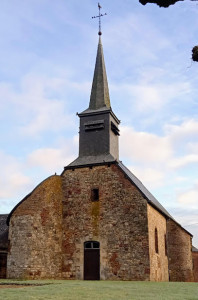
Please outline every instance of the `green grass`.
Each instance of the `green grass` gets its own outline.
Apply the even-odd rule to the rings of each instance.
[[[162,282],[158,283],[154,282],[140,282],[118,281],[120,282],[112,281],[70,281],[56,280],[24,281],[0,280],[0,283],[5,283],[16,282],[17,284],[30,283],[34,284],[35,283],[47,284],[49,285],[37,286],[31,286],[19,288],[14,288],[0,289],[0,300],[7,300],[48,300],[86,300],[137,300],[141,299],[150,300],[167,300],[171,299],[186,300],[184,299],[193,300],[198,299],[198,283],[174,283]]]

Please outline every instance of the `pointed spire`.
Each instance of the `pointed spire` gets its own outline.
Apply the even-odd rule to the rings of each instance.
[[[103,108],[105,107],[109,108],[111,107],[110,102],[109,92],[107,78],[105,66],[103,51],[101,40],[101,37],[99,36],[98,50],[97,53],[95,68],[91,94],[90,100],[89,109],[94,109],[92,110]]]

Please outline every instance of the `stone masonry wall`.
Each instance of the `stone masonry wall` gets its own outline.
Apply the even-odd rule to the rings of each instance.
[[[166,218],[152,207],[148,203],[148,218],[149,240],[149,244],[150,266],[150,280],[153,281],[167,281],[169,280],[168,269],[168,259],[166,253],[165,237],[166,235]],[[158,237],[158,253],[156,253],[155,244],[155,229],[157,229]]]
[[[192,281],[194,280],[193,276],[192,257],[192,239],[190,235],[176,223],[172,220],[168,219],[170,220],[167,220],[167,241],[168,249],[169,267],[169,271],[170,281]]]
[[[198,252],[192,252],[193,261],[193,265],[194,279],[195,282],[198,282]]]
[[[84,263],[84,242],[92,240],[100,242],[100,279],[127,280],[149,280],[150,273],[147,212],[147,202],[142,195],[137,189],[125,176],[118,166],[114,165],[109,166],[105,165],[89,168],[89,167],[72,170],[66,170],[63,174],[63,190],[64,194],[63,205],[63,278],[83,279]],[[91,202],[91,189],[99,188],[99,202]]]
[[[43,182],[16,208],[11,217],[9,230],[10,248],[8,255],[8,278],[59,278],[61,277],[62,257],[61,255],[62,251],[62,181],[60,176],[51,176]]]

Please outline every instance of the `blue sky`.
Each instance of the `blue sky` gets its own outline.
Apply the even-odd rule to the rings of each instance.
[[[121,121],[120,158],[144,184],[170,213],[188,230],[194,235],[193,244],[198,247],[198,105],[197,94],[198,63],[191,61],[191,49],[198,44],[197,30],[198,26],[198,7],[196,2],[185,1],[166,8],[161,8],[153,4],[141,5],[138,0],[106,1],[101,1],[102,11],[107,13],[102,22],[102,37],[112,108]],[[9,213],[14,206],[42,180],[56,172],[60,174],[65,166],[78,156],[78,118],[75,112],[80,112],[88,107],[98,40],[98,21],[90,18],[98,13],[96,0],[91,0],[59,0],[55,1],[45,0],[1,0],[0,21],[0,138],[0,159],[1,163],[0,176],[0,213]]]

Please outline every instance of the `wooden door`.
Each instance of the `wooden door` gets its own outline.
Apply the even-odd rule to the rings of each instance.
[[[84,255],[84,280],[100,280],[100,250],[98,246],[99,244],[97,241],[95,245],[94,242],[88,242],[90,243],[89,245],[87,241],[87,245],[85,242]],[[91,248],[90,246],[91,244]]]
[[[0,253],[0,278],[6,278],[7,261],[7,253]]]

